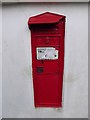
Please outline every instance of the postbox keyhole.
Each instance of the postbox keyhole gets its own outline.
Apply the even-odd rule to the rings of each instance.
[[[41,60],[41,63],[44,64],[44,60]]]

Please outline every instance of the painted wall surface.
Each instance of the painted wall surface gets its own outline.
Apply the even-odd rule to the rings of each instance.
[[[37,4],[31,3],[33,4],[3,5],[3,61],[3,117],[22,118],[26,117],[27,118],[81,118],[88,118],[88,3],[79,4],[79,3],[75,4],[67,3],[69,4],[59,3]],[[58,14],[62,14],[66,16],[66,26],[65,47],[65,59],[64,80],[64,92],[63,90],[64,96],[64,100],[63,109],[62,111],[58,111],[55,109],[47,108],[37,109],[37,111],[34,107],[33,98],[33,85],[32,80],[31,63],[32,65],[31,58],[31,38],[27,23],[29,17],[46,11],[53,12],[54,12]]]
[[[0,3],[0,120],[2,117],[2,7]]]

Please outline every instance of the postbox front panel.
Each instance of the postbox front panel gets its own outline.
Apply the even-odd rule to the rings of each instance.
[[[59,84],[60,84],[58,80],[59,78],[58,74],[54,75],[56,74],[51,74],[53,75],[49,74],[45,75],[46,74],[41,75],[39,74],[36,80],[37,80],[37,88],[38,92],[36,101],[37,101],[36,107],[37,106],[41,106],[39,105],[43,106],[52,107],[50,106],[56,107],[60,106],[60,102],[61,102],[59,98],[59,93],[60,95],[59,88]]]
[[[33,75],[34,93],[34,99],[35,107],[61,107],[62,105],[62,86],[63,76],[64,58],[64,32],[65,22],[62,22],[60,25],[60,30],[57,30],[61,33],[56,32],[55,34],[49,34],[51,33],[46,34],[46,32],[44,35],[44,31],[43,29],[43,34],[41,34],[42,31],[33,32],[35,31],[33,29],[31,36],[32,34],[32,42],[31,40],[32,46],[32,61]],[[49,30],[48,30],[49,32],[51,31]],[[54,32],[54,27],[53,30]]]

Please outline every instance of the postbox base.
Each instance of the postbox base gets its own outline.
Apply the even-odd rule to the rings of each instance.
[[[51,105],[41,104],[43,105],[35,105],[35,108],[43,108],[47,107],[52,108],[62,108],[62,105],[57,105],[51,104],[53,105],[49,104]]]

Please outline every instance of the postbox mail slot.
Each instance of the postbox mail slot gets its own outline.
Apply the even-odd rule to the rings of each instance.
[[[37,37],[36,40],[36,45],[39,46],[54,46],[59,45],[59,37],[57,36],[53,37],[55,36],[40,36],[42,37]]]
[[[58,34],[59,32],[59,31],[58,27],[53,27],[55,28],[49,27],[51,28],[39,28],[34,31],[39,34],[44,34],[42,33],[47,34]]]

